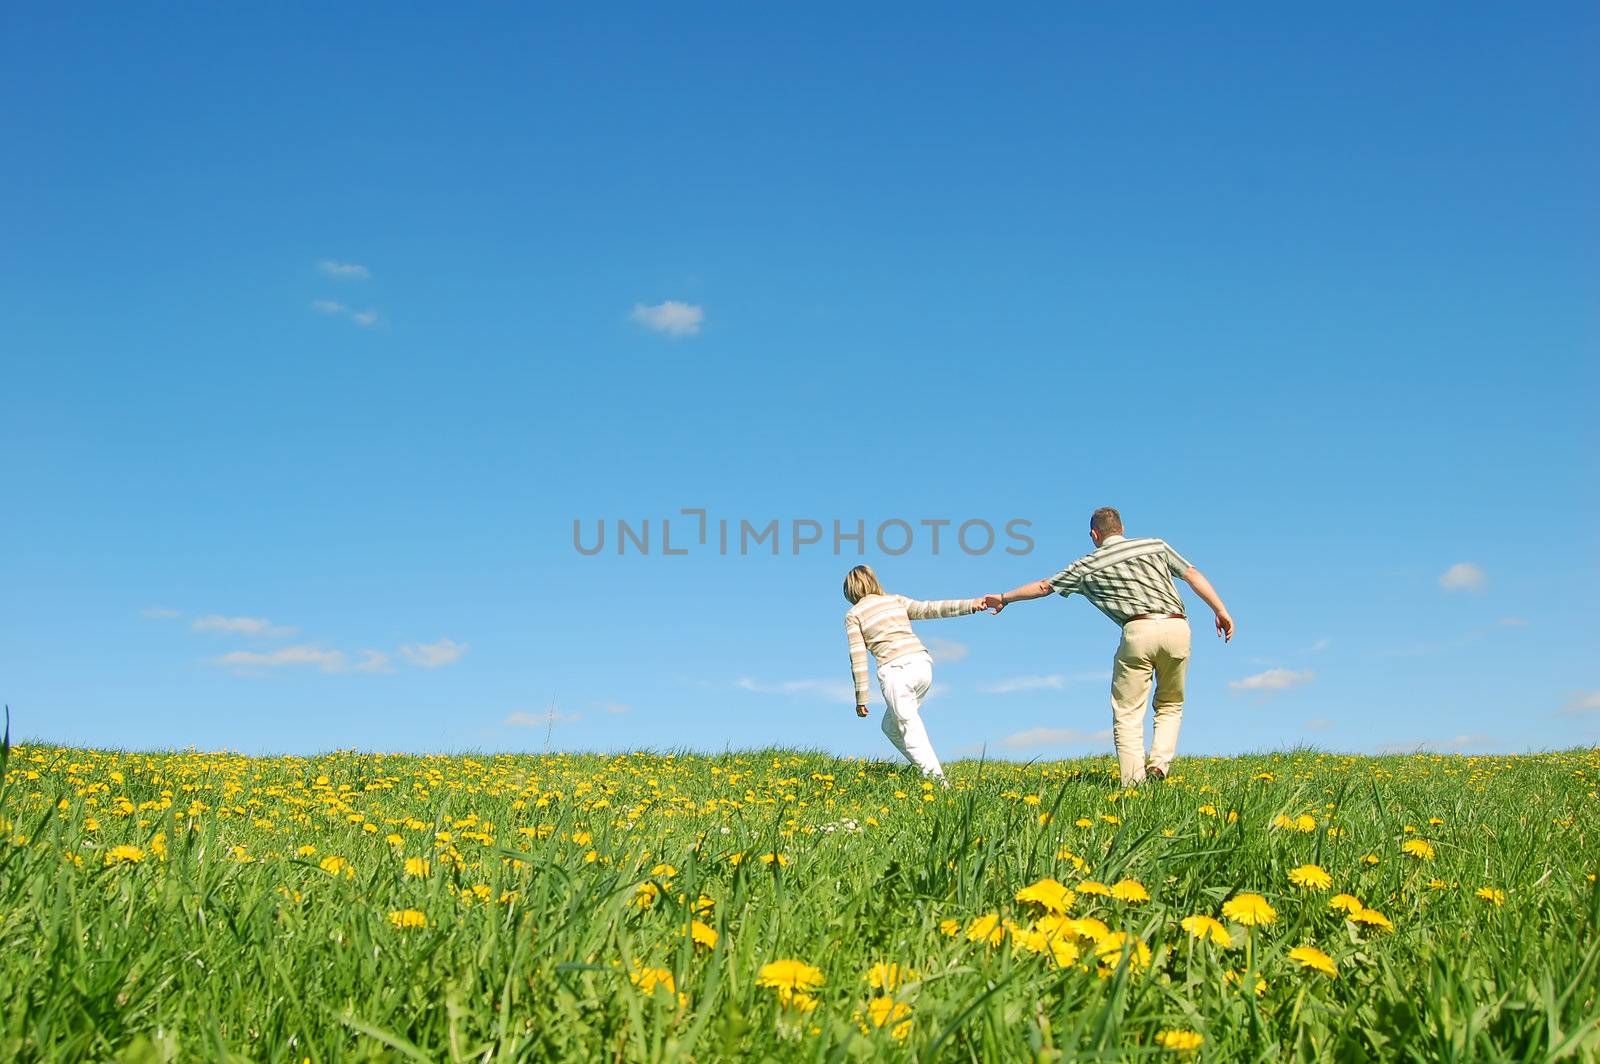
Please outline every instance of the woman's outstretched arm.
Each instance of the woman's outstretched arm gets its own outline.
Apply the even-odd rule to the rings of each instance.
[[[926,601],[910,599],[904,596],[898,596],[905,608],[909,619],[915,620],[940,619],[971,614],[983,610],[980,599],[931,600]]]

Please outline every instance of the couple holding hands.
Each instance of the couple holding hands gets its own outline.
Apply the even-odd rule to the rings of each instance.
[[[900,752],[925,774],[944,782],[944,773],[920,716],[920,706],[931,688],[932,658],[911,628],[910,621],[954,617],[988,610],[997,614],[1012,602],[1079,593],[1123,630],[1113,664],[1111,683],[1114,740],[1124,787],[1166,776],[1176,751],[1192,633],[1174,579],[1181,577],[1214,612],[1217,634],[1231,641],[1235,624],[1218,595],[1204,575],[1164,541],[1153,538],[1127,538],[1117,509],[1105,507],[1093,512],[1089,532],[1095,549],[1049,578],[974,599],[920,601],[886,593],[870,566],[858,565],[845,577],[846,625],[858,716],[868,716],[867,654],[872,653],[885,703],[882,730]],[[1154,735],[1147,758],[1144,743],[1144,716],[1154,679]]]

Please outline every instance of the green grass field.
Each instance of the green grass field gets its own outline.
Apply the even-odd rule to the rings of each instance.
[[[1600,833],[1600,751],[1519,757],[1348,757],[1312,752],[1179,761],[1169,782],[1120,792],[1110,757],[1049,764],[955,763],[947,792],[886,764],[775,750],[723,756],[417,756],[340,753],[308,758],[15,747],[5,768],[0,856],[0,1058],[83,1060],[850,1059],[1593,1060],[1600,1056]]]

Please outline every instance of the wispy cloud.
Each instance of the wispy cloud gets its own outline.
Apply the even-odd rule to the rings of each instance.
[[[551,710],[543,713],[531,713],[524,711],[513,711],[502,721],[502,725],[517,727],[547,727],[554,723],[576,723],[582,719],[581,714],[567,713]]]
[[[599,702],[592,704],[592,708],[609,715],[624,715],[632,712],[632,707],[626,704],[610,702],[611,703]]]
[[[1378,754],[1399,754],[1421,752],[1450,753],[1455,752],[1480,751],[1495,747],[1498,742],[1495,738],[1481,733],[1459,735],[1449,738],[1380,744],[1375,749]]]
[[[1310,683],[1316,678],[1313,670],[1292,670],[1284,668],[1274,668],[1230,682],[1228,686],[1235,691],[1279,691]]]
[[[1574,694],[1559,712],[1566,715],[1574,715],[1593,712],[1600,712],[1600,690],[1581,691]]]
[[[352,666],[352,671],[363,672],[391,672],[390,655],[371,649],[362,651],[362,658]]]
[[[988,694],[1005,694],[1041,690],[1058,690],[1075,683],[1103,681],[1109,679],[1109,672],[1097,671],[1069,675],[1063,674],[1023,675],[979,685],[978,691]]]
[[[958,662],[966,658],[969,653],[969,647],[965,644],[956,641],[934,637],[925,641],[927,647],[936,661],[942,664],[948,664]]]
[[[371,275],[370,270],[365,265],[331,260],[323,260],[318,263],[318,268],[324,275],[343,280],[368,280]]]
[[[1113,735],[1110,729],[1091,731],[1040,727],[1012,733],[991,744],[991,748],[1014,751],[1099,744],[1109,741]],[[979,753],[985,748],[981,745],[973,745],[956,752],[963,756]]]
[[[630,314],[632,320],[653,331],[675,337],[693,335],[699,333],[704,317],[704,307],[673,300],[669,300],[655,305],[636,304]]]
[[[143,619],[154,620],[168,620],[181,618],[182,614],[180,610],[157,607],[151,607],[141,610],[140,615]]]
[[[211,659],[209,664],[245,675],[260,675],[272,670],[288,668],[314,668],[326,673],[359,672],[378,672],[387,670],[388,657],[380,652],[369,650],[361,652],[361,657],[354,662],[342,651],[304,644],[285,647],[265,652],[236,651]]]
[[[796,680],[773,682],[761,682],[749,677],[742,677],[736,681],[736,686],[744,690],[762,694],[801,695],[817,695],[840,702],[849,702],[854,700],[854,690],[850,685],[840,682],[824,680]]]
[[[448,638],[443,638],[436,642],[429,644],[407,644],[400,648],[401,653],[410,664],[417,667],[430,669],[444,667],[459,661],[469,648],[468,644],[456,642]]]
[[[216,613],[198,618],[191,623],[191,630],[198,632],[216,632],[265,638],[284,638],[294,635],[298,630],[295,626],[275,625],[265,618],[239,617],[227,617]]]
[[[1486,574],[1478,565],[1468,562],[1460,562],[1449,567],[1439,578],[1438,582],[1441,587],[1447,590],[1462,590],[1474,592],[1482,591],[1486,585]]]
[[[1328,730],[1332,725],[1332,721],[1325,719],[1313,719],[1305,722],[1303,726],[1304,730],[1314,732]]]
[[[335,300],[317,299],[310,304],[313,310],[324,315],[345,318],[364,328],[369,328],[380,324],[383,320],[379,312],[373,309],[357,310]]]
[[[1325,637],[1316,641],[1307,649],[1307,653],[1315,654],[1320,653],[1326,650],[1332,645],[1333,641],[1331,638]]]

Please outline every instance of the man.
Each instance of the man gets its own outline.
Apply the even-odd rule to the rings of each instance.
[[[1164,780],[1175,752],[1180,727],[1191,632],[1173,576],[1183,578],[1214,612],[1217,634],[1230,642],[1235,624],[1215,590],[1201,572],[1159,538],[1126,539],[1119,511],[1105,506],[1092,514],[1089,533],[1096,549],[1047,579],[1026,584],[1000,595],[985,595],[982,606],[997,614],[1011,602],[1042,598],[1054,592],[1066,597],[1077,592],[1123,629],[1114,662],[1111,689],[1114,739],[1124,787],[1136,784],[1148,776]],[[1152,674],[1155,678],[1154,733],[1147,767],[1144,748],[1144,713],[1149,699]]]

